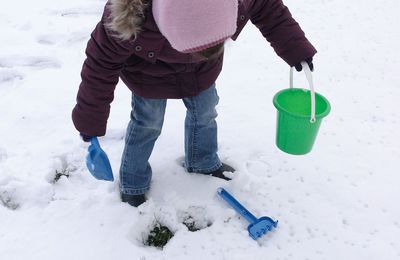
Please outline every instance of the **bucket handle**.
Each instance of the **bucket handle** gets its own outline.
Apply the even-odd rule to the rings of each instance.
[[[314,89],[313,80],[312,76],[311,71],[307,63],[308,62],[302,61],[301,64],[306,76],[307,80],[309,84],[311,96],[311,117],[310,121],[311,123],[315,123],[316,120],[315,115],[315,93]],[[290,88],[293,88],[293,67],[291,67],[290,70]]]

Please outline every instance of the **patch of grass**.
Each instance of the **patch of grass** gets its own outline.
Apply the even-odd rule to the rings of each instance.
[[[144,244],[148,246],[152,246],[160,248],[163,248],[173,236],[174,234],[167,228],[169,227],[164,226],[157,222],[153,229],[150,232]]]
[[[56,170],[56,173],[54,177],[53,182],[54,183],[58,182],[61,177],[64,176],[68,178],[70,177],[70,171],[68,169],[64,169],[61,171]]]

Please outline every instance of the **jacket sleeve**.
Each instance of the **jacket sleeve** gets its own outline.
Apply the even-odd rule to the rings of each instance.
[[[250,20],[258,27],[264,37],[268,40],[275,51],[283,60],[291,66],[293,66],[306,58],[313,57],[317,51],[307,39],[304,33],[297,22],[293,18],[287,7],[283,4],[282,0],[252,0],[249,7]]]
[[[87,44],[86,53],[87,58],[84,62],[81,73],[82,80],[77,95],[77,103],[72,112],[72,119],[76,129],[83,134],[90,136],[100,136],[105,135],[107,122],[109,115],[111,102],[113,101],[115,88],[119,80],[119,74],[123,67],[125,62],[133,54],[133,49],[129,41],[121,41],[114,36],[112,32],[108,31],[104,24],[109,14],[105,9],[102,20],[98,23]]]

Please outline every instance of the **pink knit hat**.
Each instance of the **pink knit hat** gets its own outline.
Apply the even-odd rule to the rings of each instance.
[[[236,30],[237,17],[238,11],[238,0],[153,0],[152,5],[152,10],[155,21],[160,31],[170,43],[173,48],[180,52],[186,53],[197,52],[216,45],[223,42],[234,34]]]

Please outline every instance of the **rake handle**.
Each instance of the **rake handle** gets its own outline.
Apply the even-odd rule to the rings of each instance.
[[[257,222],[258,219],[241,204],[228,192],[224,189],[222,188],[218,188],[217,192],[222,198],[242,216],[249,222],[252,224],[256,222]]]

